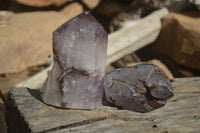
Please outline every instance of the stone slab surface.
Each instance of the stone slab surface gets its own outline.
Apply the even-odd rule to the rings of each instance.
[[[196,12],[189,12],[185,13],[186,15],[179,14],[175,13],[172,13],[163,18],[161,31],[159,36],[155,43],[154,48],[155,51],[166,56],[168,56],[174,61],[178,64],[183,65],[183,66],[195,69],[200,70],[200,61],[199,63],[200,57],[200,28],[196,28],[196,27],[200,27],[200,15],[198,11]]]
[[[36,11],[38,12],[34,12],[18,13],[14,14],[8,26],[0,29],[0,74],[13,73],[21,72],[27,68],[44,64],[47,62],[49,54],[53,53],[52,52],[52,32],[59,26],[68,20],[70,18],[65,16],[61,13],[53,11]]]
[[[131,111],[125,110],[119,110],[115,107],[103,106],[93,110],[82,110],[62,109],[53,107],[47,105],[42,102],[39,94],[39,90],[34,90],[26,88],[15,88],[11,89],[8,99],[8,110],[6,115],[6,119],[8,124],[8,133],[26,133],[30,132],[37,133],[65,133],[69,132],[80,133],[93,133],[91,132],[100,133],[124,133],[139,132],[144,133],[148,132],[153,133],[198,133],[200,129],[200,77],[196,77],[192,78],[184,78],[176,79],[172,84],[175,92],[175,96],[171,99],[168,102],[165,106],[161,108],[148,113],[139,113]]]

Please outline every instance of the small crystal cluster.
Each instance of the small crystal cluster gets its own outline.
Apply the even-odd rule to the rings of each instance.
[[[148,112],[158,108],[164,106],[167,100],[173,96],[173,91],[170,82],[166,76],[160,68],[154,65],[142,64],[140,65],[136,65],[130,68],[124,68],[118,69],[106,75],[104,83],[105,95],[107,101],[114,104],[120,108],[126,109],[139,112]]]
[[[107,40],[108,40],[106,31],[104,29],[89,12],[85,12],[73,18],[69,21],[65,23],[53,32],[53,45],[54,61],[54,65],[47,78],[41,90],[41,95],[44,102],[48,104],[60,107],[67,108],[88,109],[92,109],[96,107],[101,105],[103,92],[103,78],[105,70],[106,57],[107,49]]]

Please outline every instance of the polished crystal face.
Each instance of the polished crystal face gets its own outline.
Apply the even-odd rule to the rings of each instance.
[[[160,107],[164,106],[166,102],[169,98],[173,96],[173,92],[172,87],[170,82],[166,76],[160,68],[154,65],[142,64],[140,65],[136,65],[132,67],[128,68],[121,68],[107,74],[105,78],[104,84],[105,94],[106,100],[114,104],[120,108],[136,111],[141,112],[146,112],[151,111]]]
[[[60,107],[68,108],[87,109],[92,109],[96,107],[101,105],[103,90],[103,78],[105,71],[106,56],[107,50],[107,45],[108,37],[106,32],[104,29],[90,13],[84,12],[65,23],[53,32],[53,45],[54,61],[54,65],[47,78],[41,90],[41,95],[44,102],[48,104]]]

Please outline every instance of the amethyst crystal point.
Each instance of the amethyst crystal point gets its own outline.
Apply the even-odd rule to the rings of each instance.
[[[148,112],[158,108],[164,106],[167,100],[173,96],[173,91],[170,82],[166,76],[160,68],[154,65],[142,64],[129,68],[124,68],[118,69],[106,75],[104,83],[105,95],[107,101],[112,103],[121,108],[135,111],[140,112]]]
[[[107,47],[107,34],[104,29],[90,13],[85,12],[73,18],[69,21],[65,23],[53,32],[53,43],[54,61],[54,65],[47,78],[41,90],[41,95],[44,102],[48,104],[60,107],[68,108],[85,109],[92,109],[96,107],[101,105],[103,89],[103,78],[105,70],[106,57]]]

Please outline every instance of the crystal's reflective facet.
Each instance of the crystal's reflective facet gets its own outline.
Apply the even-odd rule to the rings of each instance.
[[[173,92],[172,87],[170,82],[166,76],[161,69],[154,65],[140,64],[142,65],[135,65],[134,67],[130,68],[124,68],[118,69],[106,75],[104,83],[105,93],[106,100],[112,103],[121,108],[139,112],[146,112],[151,111],[160,107],[164,106],[167,100],[173,96]]]
[[[87,109],[92,109],[96,107],[101,105],[103,89],[103,78],[105,70],[106,57],[107,49],[107,34],[103,27],[102,27],[90,13],[85,12],[73,18],[69,21],[65,23],[53,32],[53,43],[54,61],[54,65],[47,78],[41,90],[41,95],[44,102],[48,104],[60,107],[68,108]]]

